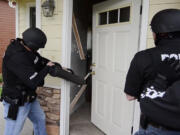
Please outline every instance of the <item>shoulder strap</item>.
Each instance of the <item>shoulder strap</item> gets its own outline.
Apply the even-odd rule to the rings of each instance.
[[[18,51],[15,50],[11,50],[11,53],[9,55],[7,51],[7,54],[6,51],[3,59],[5,59],[2,61],[6,62]],[[16,38],[18,39],[11,39],[9,47],[11,45],[19,44],[20,40],[21,39]],[[4,62],[4,64],[5,64],[5,63]]]

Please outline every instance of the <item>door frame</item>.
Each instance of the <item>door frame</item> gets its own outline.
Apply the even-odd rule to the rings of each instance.
[[[72,18],[73,4],[73,0],[62,0],[64,1],[63,8],[63,34],[64,32],[62,39],[62,62],[63,66],[69,67],[71,62],[70,56],[71,46],[71,40],[67,40],[70,39],[71,39],[72,29]],[[60,134],[63,135],[69,135],[69,120],[70,114],[69,110],[70,104],[70,84],[64,81],[61,87],[61,109],[60,131],[61,131]],[[138,51],[140,51],[146,49],[147,39],[148,20],[149,18],[149,0],[142,0],[142,14],[140,24],[139,43],[139,47]],[[133,126],[134,128],[133,133],[139,129],[139,124],[137,124],[140,120],[140,111],[139,104],[136,100],[135,104],[134,115]]]
[[[70,67],[71,61],[71,47],[72,41],[70,40],[72,36],[72,20],[73,4],[73,0],[63,0],[63,16],[62,33],[62,57],[61,55],[62,61],[62,65],[65,67]],[[70,110],[70,83],[67,81],[62,80],[61,91],[60,112],[60,135],[69,135],[69,128]]]
[[[16,3],[15,13],[16,15],[15,14],[16,18],[16,39],[19,35],[19,9],[18,0]]]
[[[150,0],[142,0],[142,12],[140,26],[139,44],[139,48],[138,51],[145,50],[147,47],[147,38],[148,28],[149,12]],[[140,123],[140,109],[139,102],[135,101],[134,106],[135,107],[134,112],[133,128],[133,135],[137,130],[138,132],[139,126],[140,125],[136,123]]]

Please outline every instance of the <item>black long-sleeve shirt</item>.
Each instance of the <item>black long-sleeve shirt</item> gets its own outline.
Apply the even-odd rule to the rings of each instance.
[[[161,61],[165,60],[166,57],[171,58],[175,58],[176,60],[180,60],[180,39],[168,40],[169,39],[164,39],[160,41],[158,46],[151,49],[148,49],[144,51],[138,52],[134,57],[131,63],[127,76],[126,81],[124,93],[125,91],[125,93],[135,97],[140,98],[140,102],[141,110],[148,118],[157,123],[163,126],[172,128],[180,130],[180,90],[179,92],[180,86],[180,81],[178,81],[172,84],[168,89],[160,90],[156,89],[150,82],[154,80],[157,73],[156,69],[161,62]],[[147,86],[148,83],[152,85]],[[144,89],[145,93],[142,93]]]
[[[12,97],[16,97],[20,96],[21,92],[15,88],[18,86],[19,87],[20,86],[24,89],[31,92],[32,94],[32,91],[35,95],[35,91],[38,86],[43,85],[44,79],[47,74],[48,74],[49,69],[48,65],[47,67],[46,65],[49,60],[46,59],[40,56],[37,52],[33,52],[29,51],[21,44],[21,40],[17,39],[17,40],[11,42],[11,43],[8,47],[5,53],[5,55],[3,59],[3,82],[4,80],[3,95],[4,95]]]

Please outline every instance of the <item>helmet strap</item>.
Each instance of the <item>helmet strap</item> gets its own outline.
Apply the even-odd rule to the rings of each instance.
[[[163,39],[162,36],[161,37],[159,33],[156,33],[156,39],[154,40],[155,46],[158,46],[160,41]]]

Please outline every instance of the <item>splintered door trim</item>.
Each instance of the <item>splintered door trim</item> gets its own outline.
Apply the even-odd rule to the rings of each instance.
[[[148,27],[149,11],[149,0],[142,0],[142,14],[141,19],[142,17],[141,21],[140,32],[139,47],[139,51],[143,50],[147,48],[146,43],[147,45],[147,31]],[[136,101],[135,104],[134,116],[133,125],[133,134],[137,131],[139,130],[140,116],[140,111],[139,102]]]

